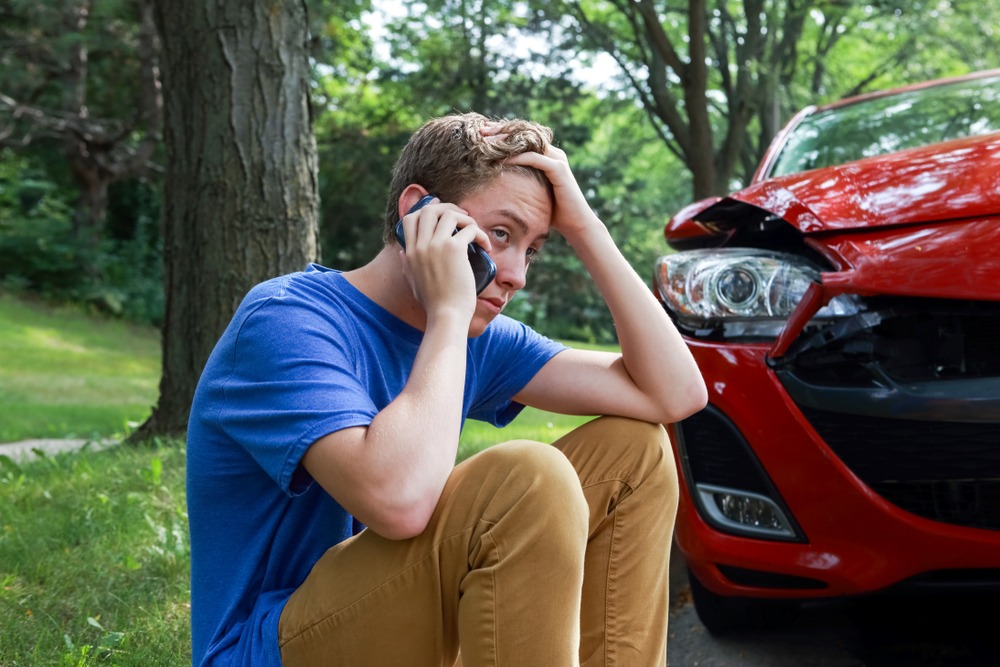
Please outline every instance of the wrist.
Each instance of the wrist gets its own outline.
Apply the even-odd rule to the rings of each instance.
[[[559,230],[569,244],[578,254],[588,247],[600,247],[609,243],[613,243],[610,233],[602,221],[591,213],[582,223],[573,226],[573,228],[565,231]]]
[[[427,311],[427,315],[425,335],[433,332],[439,332],[444,335],[453,334],[461,334],[465,338],[475,310],[454,304],[439,304]]]

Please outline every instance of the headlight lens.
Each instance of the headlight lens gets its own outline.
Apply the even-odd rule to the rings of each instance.
[[[772,337],[778,334],[785,321],[802,299],[811,283],[819,282],[819,269],[799,256],[765,250],[728,248],[692,250],[662,257],[657,262],[656,281],[662,300],[681,323],[694,330],[721,327],[726,337]],[[858,307],[848,296],[838,296],[816,314],[817,319],[855,313]]]

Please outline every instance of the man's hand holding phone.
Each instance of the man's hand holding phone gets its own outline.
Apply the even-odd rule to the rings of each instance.
[[[475,309],[475,296],[494,279],[496,268],[483,246],[490,247],[489,238],[466,212],[453,204],[442,203],[433,195],[426,195],[418,201],[396,225],[395,234],[404,250],[403,263],[404,269],[415,295],[430,315],[435,305],[443,305],[463,294],[473,297],[465,302],[470,312]]]
[[[496,267],[486,250],[482,247],[478,241],[484,241],[489,244],[488,238],[483,233],[479,233],[476,241],[470,242],[467,247],[467,254],[475,280],[476,294],[481,293],[495,277]],[[436,199],[434,195],[428,194],[422,198],[408,211],[407,215],[413,214]],[[395,234],[398,241],[405,251],[406,245],[404,222],[401,218],[395,228]],[[461,225],[457,225],[451,234],[456,235],[460,232]]]

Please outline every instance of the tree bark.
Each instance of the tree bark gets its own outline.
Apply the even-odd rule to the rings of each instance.
[[[185,432],[192,396],[207,358],[245,293],[261,280],[304,268],[318,257],[318,201],[316,148],[309,108],[308,18],[305,3],[258,0],[155,0],[156,20],[162,44],[167,164],[164,185],[164,262],[166,307],[162,342],[163,362],[159,401],[149,420],[132,435],[133,442],[160,435],[179,436]]]
[[[682,82],[691,138],[691,149],[688,155],[688,165],[692,175],[693,199],[700,200],[715,194],[722,189],[718,178],[712,126],[708,106],[707,23],[705,0],[689,0],[688,11],[689,60]]]

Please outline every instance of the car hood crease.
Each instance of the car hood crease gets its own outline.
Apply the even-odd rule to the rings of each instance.
[[[772,179],[748,187],[697,214],[694,218],[703,222],[717,222],[716,213],[732,199],[769,211],[807,234],[812,233],[945,221],[975,217],[990,217],[1000,214],[1000,133],[954,141],[943,146],[938,145]],[[724,222],[727,227],[738,226],[739,221],[731,219]]]

